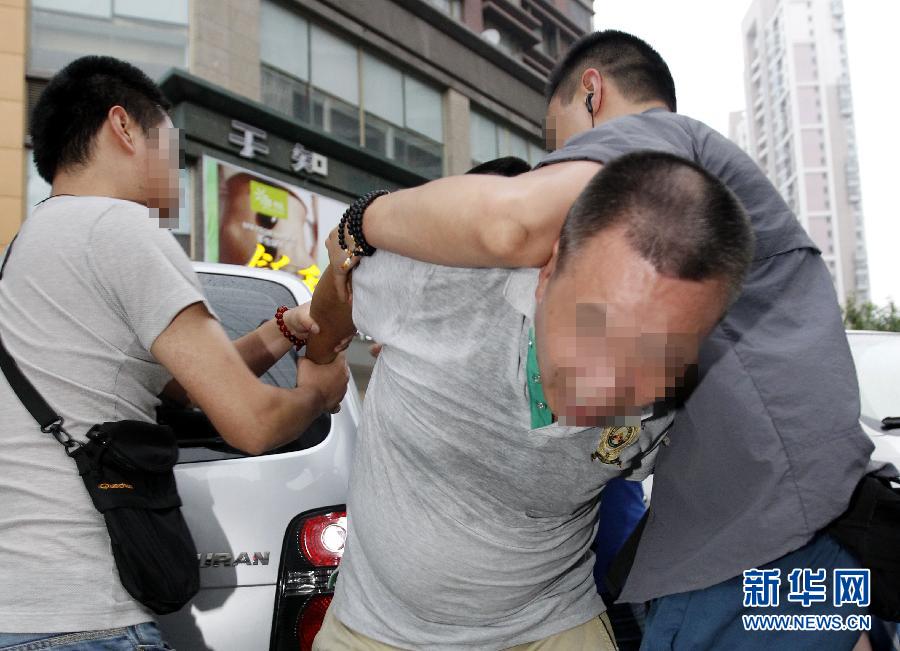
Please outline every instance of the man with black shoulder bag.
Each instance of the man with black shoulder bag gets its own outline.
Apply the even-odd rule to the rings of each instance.
[[[207,304],[186,254],[157,218],[167,218],[178,206],[179,136],[167,114],[168,104],[155,84],[135,66],[109,57],[83,57],[68,65],[50,81],[33,111],[31,129],[36,169],[52,186],[52,195],[38,205],[6,251],[0,269],[0,474],[0,549],[11,562],[0,572],[0,650],[50,649],[76,651],[169,649],[154,622],[154,615],[175,611],[189,601],[198,588],[196,550],[182,515],[172,469],[178,454],[174,432],[154,421],[161,396],[200,406],[227,444],[254,455],[289,443],[323,412],[338,410],[350,377],[342,354],[323,366],[300,357],[296,389],[268,386],[256,377],[317,329],[304,306],[274,310],[273,319],[232,343]]]

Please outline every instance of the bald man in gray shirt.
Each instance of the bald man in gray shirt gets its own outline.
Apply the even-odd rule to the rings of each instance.
[[[364,260],[354,277],[353,322],[384,345],[367,391],[348,503],[349,533],[335,598],[314,648],[532,649],[614,649],[593,578],[592,542],[601,487],[612,477],[643,478],[671,417],[652,419],[640,427],[642,409],[670,395],[694,362],[702,338],[711,330],[737,291],[749,260],[752,240],[744,211],[722,184],[693,164],[668,154],[626,156],[593,178],[571,211],[556,253],[543,270],[458,269],[423,263],[382,251]],[[326,332],[342,333],[319,308],[326,296],[317,290],[310,313]],[[320,285],[326,293],[335,289],[327,276]],[[606,275],[593,274],[597,264],[609,269]]]

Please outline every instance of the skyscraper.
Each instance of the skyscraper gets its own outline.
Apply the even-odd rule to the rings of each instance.
[[[868,301],[869,285],[854,126],[842,0],[753,0],[743,22],[746,99],[746,148],[772,180],[823,253],[842,304],[850,294]],[[742,121],[733,116],[732,123],[735,138]]]

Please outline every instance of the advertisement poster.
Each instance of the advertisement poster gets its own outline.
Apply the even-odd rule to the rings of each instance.
[[[203,196],[205,231],[205,260],[273,269],[295,274],[312,290],[328,261],[325,241],[330,231],[338,224],[347,204],[313,193],[298,186],[273,179],[241,167],[203,156]]]

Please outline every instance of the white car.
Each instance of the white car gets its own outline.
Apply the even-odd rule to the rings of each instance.
[[[860,389],[861,405],[860,423],[875,445],[873,460],[891,462],[896,468],[900,469],[900,429],[882,429],[882,419],[900,417],[900,333],[883,332],[849,331],[848,336],[856,367]]]
[[[226,445],[200,410],[160,409],[160,420],[173,426],[180,440],[180,459],[175,471],[185,517],[198,547],[201,587],[193,601],[178,612],[159,620],[166,640],[179,651],[248,651],[309,649],[333,594],[328,581],[341,557],[346,530],[346,494],[360,410],[358,393],[352,381],[338,415],[321,415],[294,443],[260,457],[250,457]],[[204,291],[227,333],[235,339],[272,317],[280,304],[291,307],[311,300],[305,284],[287,273],[221,264],[195,263]],[[296,386],[295,352],[284,357],[261,379],[284,388]]]

